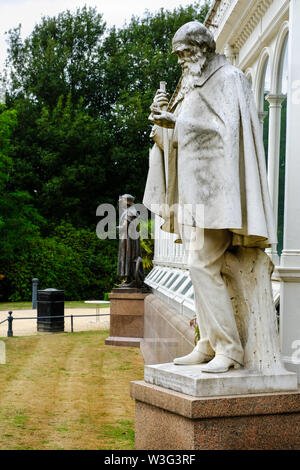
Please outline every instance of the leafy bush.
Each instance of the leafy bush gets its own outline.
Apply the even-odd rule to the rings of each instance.
[[[52,237],[45,238],[39,237],[28,241],[26,247],[14,261],[2,269],[5,278],[0,282],[0,287],[5,288],[0,290],[1,300],[22,301],[31,300],[32,278],[36,276],[39,280],[39,289],[51,288],[64,289],[66,300],[102,299],[105,293],[110,291],[113,286],[117,281],[117,240],[99,240],[94,232],[90,230],[77,230],[70,224],[63,224],[58,227]]]

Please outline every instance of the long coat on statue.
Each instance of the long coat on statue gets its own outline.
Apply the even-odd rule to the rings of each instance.
[[[242,71],[230,64],[223,55],[216,54],[208,63],[192,89],[184,95],[179,82],[178,91],[170,102],[168,110],[176,115],[176,124],[174,129],[163,129],[157,126],[153,126],[152,135],[155,143],[150,152],[149,170],[143,202],[146,207],[164,218],[163,230],[179,234],[178,224],[186,224],[208,229],[230,229],[233,233],[233,245],[254,246],[266,247],[277,241],[274,225],[272,209],[268,190],[265,159],[261,128],[256,107],[250,85]],[[184,210],[175,210],[172,218],[165,205],[184,207]],[[203,211],[196,208],[202,207]],[[186,218],[188,213],[189,223]]]
[[[117,274],[121,277],[127,277],[133,280],[136,278],[136,261],[141,255],[140,238],[133,229],[134,237],[135,238],[131,237],[131,233],[129,229],[131,223],[138,220],[138,215],[137,211],[134,206],[129,206],[123,210],[120,216],[120,231],[119,238],[118,263]]]

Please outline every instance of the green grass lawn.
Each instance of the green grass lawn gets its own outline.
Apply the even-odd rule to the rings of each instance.
[[[32,302],[0,302],[0,311],[19,310],[25,310],[32,309]],[[95,309],[96,307],[97,306],[101,308],[105,308],[109,307],[109,303],[105,304],[87,304],[83,302],[85,301],[65,301],[65,308],[91,308]]]
[[[105,338],[109,335],[108,331],[90,331],[77,333],[59,333],[51,335],[5,338],[7,363],[0,365],[0,450],[55,450],[59,449],[72,450],[126,450],[134,448],[134,401],[129,397],[130,381],[142,379],[144,363],[140,350],[136,348],[109,346],[104,345]]]

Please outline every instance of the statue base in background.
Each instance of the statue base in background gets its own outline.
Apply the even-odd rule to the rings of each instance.
[[[140,347],[140,342],[144,335],[144,300],[148,293],[144,292],[142,288],[117,287],[109,294],[110,306],[110,335],[105,342],[106,345],[127,346]]]

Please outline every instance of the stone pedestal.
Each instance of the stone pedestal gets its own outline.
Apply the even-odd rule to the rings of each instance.
[[[139,290],[134,288],[115,288],[109,296],[110,304],[110,336],[106,339],[105,344],[110,345],[139,347],[141,338],[144,336],[144,299],[148,294],[143,293]]]
[[[136,402],[136,412],[135,447],[138,451],[142,449],[151,450],[277,450],[300,449],[300,390],[292,392],[252,394],[247,395],[212,397],[205,397],[197,398],[140,381],[131,383],[131,396]]]
[[[273,372],[269,371],[267,372],[241,368],[236,370],[232,369],[225,373],[211,373],[199,372],[199,365],[179,366],[172,363],[165,363],[167,364],[145,365],[144,377],[146,382],[197,397],[204,396],[209,396],[213,397],[227,395],[235,395],[272,392],[292,391],[296,391],[298,387],[296,374],[283,369],[278,368]]]

